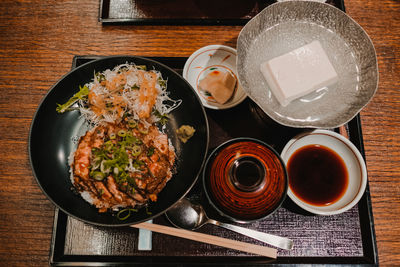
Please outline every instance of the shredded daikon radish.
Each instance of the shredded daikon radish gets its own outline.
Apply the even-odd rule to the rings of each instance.
[[[88,98],[84,99],[79,99],[78,104],[81,114],[87,121],[94,125],[98,125],[108,123],[117,123],[127,116],[140,122],[148,126],[159,121],[167,114],[176,108],[181,104],[182,100],[173,100],[168,96],[167,87],[167,80],[164,80],[160,72],[155,70],[146,70],[144,66],[140,66],[129,63],[116,66],[113,70],[108,69],[102,72],[95,73],[93,80],[85,85],[89,90]]]

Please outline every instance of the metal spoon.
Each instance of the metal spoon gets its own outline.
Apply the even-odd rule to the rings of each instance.
[[[210,223],[230,230],[250,237],[274,246],[284,249],[292,249],[293,245],[293,241],[287,238],[269,234],[257,231],[234,225],[224,223],[208,218],[202,206],[191,203],[188,199],[183,198],[175,205],[166,212],[166,215],[169,221],[176,227],[190,230],[194,230],[199,228],[205,224]]]

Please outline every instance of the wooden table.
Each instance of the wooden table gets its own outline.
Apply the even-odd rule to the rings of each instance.
[[[234,47],[241,26],[103,26],[98,21],[99,0],[1,0],[0,5],[0,139],[0,251],[0,261],[2,266],[44,266],[48,265],[54,206],[43,194],[33,177],[29,162],[27,145],[30,124],[38,104],[49,89],[60,77],[70,70],[73,55],[115,55],[122,54],[152,56],[187,56],[200,47],[211,44],[223,44]],[[363,26],[374,42],[378,56],[380,76],[379,89],[375,97],[361,113],[364,139],[380,264],[384,266],[400,265],[400,138],[400,2],[396,0],[353,0],[345,2],[347,13]]]

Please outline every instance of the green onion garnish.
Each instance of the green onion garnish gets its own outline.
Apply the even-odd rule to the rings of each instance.
[[[128,122],[128,126],[131,128],[136,128],[138,124],[135,120],[129,120]]]
[[[133,212],[137,212],[137,209],[129,208],[124,209],[120,210],[117,214],[117,218],[120,220],[125,220],[130,217],[132,211]],[[126,212],[127,214],[124,217],[124,215]]]
[[[126,131],[122,129],[118,131],[118,136],[123,137],[127,136],[126,135]]]
[[[105,177],[105,174],[101,172],[94,172],[93,174],[93,178],[98,181],[102,181]]]
[[[132,156],[136,157],[140,155],[142,151],[141,147],[137,145],[134,145],[132,148]]]

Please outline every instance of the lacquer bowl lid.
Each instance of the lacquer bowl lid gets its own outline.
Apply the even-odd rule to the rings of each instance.
[[[285,198],[287,193],[288,183],[287,173],[285,165],[277,152],[267,144],[259,140],[248,138],[237,138],[226,142],[215,149],[210,155],[207,160],[203,174],[203,183],[205,192],[208,199],[214,208],[223,216],[235,222],[252,222],[263,218],[269,215],[279,208]]]

